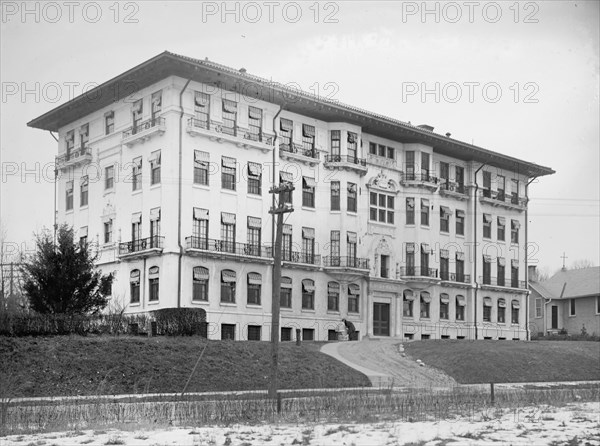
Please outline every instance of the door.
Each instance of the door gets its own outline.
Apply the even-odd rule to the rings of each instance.
[[[384,303],[374,303],[373,312],[373,334],[376,336],[390,336],[390,304]]]
[[[551,328],[554,329],[558,329],[558,306],[553,305],[552,307],[551,316]]]

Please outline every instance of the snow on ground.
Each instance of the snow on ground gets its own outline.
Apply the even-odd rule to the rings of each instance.
[[[288,424],[268,425],[238,425],[223,427],[175,427],[156,430],[117,430],[113,429],[60,432],[30,435],[12,435],[0,439],[0,445],[38,446],[105,445],[188,445],[192,446],[215,445],[348,445],[401,445],[405,444],[434,445],[523,445],[532,446],[552,444],[556,445],[571,444],[600,445],[600,402],[570,404],[563,407],[543,406],[521,408],[517,410],[491,409],[477,413],[468,419],[464,417],[428,422],[412,422],[344,423],[293,425]]]

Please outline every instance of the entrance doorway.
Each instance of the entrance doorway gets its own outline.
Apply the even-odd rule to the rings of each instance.
[[[384,303],[373,303],[373,334],[376,336],[390,336],[390,304]]]

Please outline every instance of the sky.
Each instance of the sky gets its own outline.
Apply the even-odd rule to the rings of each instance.
[[[599,1],[512,2],[406,2],[402,1],[300,2],[25,2],[1,1],[0,81],[2,86],[0,134],[2,176],[0,184],[1,223],[9,249],[31,247],[33,233],[53,224],[53,162],[59,148],[49,132],[28,128],[25,123],[97,85],[166,50],[193,58],[204,58],[269,79],[290,84],[325,97],[405,121],[434,126],[436,132],[495,151],[553,168],[557,173],[534,181],[530,188],[529,225],[529,263],[551,273],[561,268],[565,252],[567,266],[581,259],[600,265]]]

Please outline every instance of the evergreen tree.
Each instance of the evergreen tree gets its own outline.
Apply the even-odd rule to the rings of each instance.
[[[95,313],[107,306],[113,279],[112,275],[102,275],[101,271],[96,270],[94,263],[98,256],[92,253],[87,243],[74,243],[74,231],[68,225],[64,224],[58,228],[55,243],[52,233],[46,229],[36,235],[36,253],[27,257],[22,267],[24,282],[23,289],[28,298],[31,309],[39,313],[68,314],[84,314]]]

